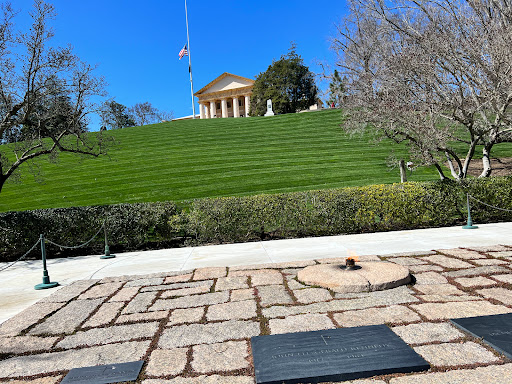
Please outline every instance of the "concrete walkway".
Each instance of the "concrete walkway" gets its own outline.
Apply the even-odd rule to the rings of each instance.
[[[97,256],[89,256],[48,260],[48,268],[51,280],[67,286],[75,280],[96,279],[113,276],[147,274],[166,271],[181,271],[203,267],[234,266],[254,264],[273,263],[341,257],[351,254],[364,255],[384,255],[393,253],[437,250],[446,248],[469,247],[512,243],[512,222],[480,225],[477,230],[465,230],[460,227],[453,227],[415,230],[283,240],[170,249],[117,254],[116,258],[103,260]],[[40,261],[23,261],[0,273],[2,283],[0,287],[0,324],[44,297],[51,295],[56,289],[37,291],[32,287],[42,282],[42,267]],[[0,263],[1,268],[8,263]]]

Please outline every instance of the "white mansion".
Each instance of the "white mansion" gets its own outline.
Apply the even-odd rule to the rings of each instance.
[[[231,74],[226,72],[211,82],[194,94],[198,99],[200,115],[200,119],[235,117],[247,117],[249,114],[250,96],[251,97],[254,80]]]

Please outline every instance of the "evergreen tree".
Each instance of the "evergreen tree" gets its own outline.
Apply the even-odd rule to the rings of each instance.
[[[332,80],[329,86],[329,96],[328,103],[331,107],[333,103],[335,107],[340,107],[346,95],[346,84],[347,80],[344,76],[343,80],[337,70],[335,70],[333,75]]]
[[[295,52],[295,45],[292,45],[287,55],[283,55],[279,60],[273,62],[266,71],[259,74],[254,84],[251,98],[250,113],[251,116],[265,115],[266,109],[266,104],[268,99],[272,99],[273,109],[276,114],[294,113],[308,108],[312,105],[316,103],[318,90],[315,84],[314,75],[303,63],[303,59]]]

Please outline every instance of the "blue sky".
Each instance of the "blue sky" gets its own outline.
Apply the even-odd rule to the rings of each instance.
[[[108,84],[107,90],[110,97],[127,106],[140,102],[148,101],[161,110],[171,110],[178,117],[192,114],[188,65],[188,57],[178,61],[178,53],[186,42],[186,32],[184,0],[138,0],[53,0],[58,15],[52,23],[56,33],[54,45],[71,44],[78,55],[90,64],[98,64],[97,74],[104,76]],[[315,62],[322,61],[332,64],[335,58],[329,48],[329,37],[335,33],[334,24],[338,22],[346,11],[346,1],[316,2],[301,0],[286,1],[278,0],[239,1],[229,0],[213,1],[187,0],[194,88],[195,92],[225,71],[254,79],[260,73],[267,69],[271,62],[287,52],[292,40],[297,44],[297,51],[313,72],[318,73],[321,69]],[[21,11],[17,18],[17,26],[26,26],[28,21],[27,11],[32,8],[33,0],[15,0],[12,5]],[[94,121],[90,128],[95,131],[97,127]]]

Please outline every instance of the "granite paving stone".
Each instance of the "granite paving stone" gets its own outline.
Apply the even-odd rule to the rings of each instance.
[[[50,377],[46,377],[34,379],[30,380],[31,379],[21,380],[10,380],[6,383],[13,384],[55,384],[59,382],[62,377],[63,376],[52,376]]]
[[[485,277],[479,276],[475,277],[473,277],[465,278],[463,277],[454,279],[455,282],[465,287],[486,286],[495,285],[496,283],[495,281]],[[498,277],[495,274],[494,278]]]
[[[466,292],[463,291],[450,284],[434,284],[430,285],[418,285],[414,287],[421,293],[426,294],[454,295],[466,295]]]
[[[447,342],[462,338],[465,336],[465,335],[449,323],[430,323],[426,322],[424,323],[412,324],[408,325],[392,327],[392,330],[408,344],[423,344],[435,342]]]
[[[112,283],[100,284],[96,285],[80,295],[78,298],[79,300],[88,299],[93,299],[105,297],[110,296],[115,292],[120,289],[123,283],[114,282]]]
[[[270,318],[281,317],[305,313],[318,313],[337,312],[349,310],[363,309],[373,307],[393,305],[418,302],[419,300],[411,294],[411,290],[406,287],[398,287],[398,288],[381,291],[376,291],[367,293],[359,298],[339,300],[301,305],[286,307],[288,306],[274,306],[267,308],[263,308],[262,312],[265,317]]]
[[[82,349],[23,356],[9,358],[0,362],[0,378],[10,378],[36,375],[46,373],[70,370],[76,368],[108,364],[123,363],[129,361],[137,361],[142,359],[147,351],[151,341],[130,342],[106,345]]]
[[[431,272],[434,271],[442,271],[445,269],[437,265],[425,264],[427,265],[420,265],[408,266],[409,269],[411,273]]]
[[[287,268],[280,271],[285,275],[286,279],[296,277],[298,272],[303,268]],[[317,263],[314,263],[310,265],[313,265]]]
[[[470,268],[474,266],[469,263],[456,258],[444,256],[445,255],[433,255],[431,256],[422,257],[422,259],[431,263],[440,265],[446,268]]]
[[[476,251],[490,253],[488,252],[493,252],[506,251],[511,249],[503,245],[490,245],[486,246],[472,246],[467,248]]]
[[[203,281],[185,282],[179,283],[165,284],[152,286],[148,286],[141,289],[141,292],[159,291],[174,290],[187,288],[208,287],[209,290],[213,285],[213,280],[205,280]]]
[[[411,307],[429,320],[434,320],[456,318],[462,318],[497,314],[510,313],[512,310],[504,306],[492,304],[486,301],[470,301],[466,302],[433,303],[411,304]]]
[[[170,298],[174,297],[187,296],[199,294],[206,293],[210,291],[210,288],[207,286],[198,286],[200,287],[186,288],[179,289],[173,290],[169,290],[163,291],[160,297],[161,298]]]
[[[199,322],[203,318],[205,311],[205,307],[197,307],[199,308],[176,309],[172,312],[171,316],[166,326],[171,326],[176,324],[191,323],[195,323]]]
[[[229,341],[227,342],[203,345],[197,345],[193,347],[192,360],[191,365],[193,370],[198,373],[221,372],[226,372],[246,368],[249,366],[248,355],[248,345],[246,341]]]
[[[149,358],[149,362],[146,368],[146,375],[153,376],[157,376],[176,375],[181,373],[185,368],[187,361],[187,356],[188,348],[176,348],[174,349],[157,349],[152,352]]]
[[[131,300],[134,296],[138,293],[139,289],[138,287],[124,287],[118,292],[110,299],[109,298],[109,302],[123,302]]]
[[[247,282],[248,278],[244,276],[238,277],[227,277],[219,278],[216,283],[215,288],[216,291],[220,291],[236,289],[246,289],[250,287]]]
[[[257,316],[256,309],[256,302],[253,300],[249,300],[245,301],[231,302],[220,304],[212,305],[207,309],[206,317],[208,321],[223,320],[248,319],[253,318]]]
[[[360,310],[341,312],[343,313],[335,313],[333,316],[337,323],[342,327],[349,327],[373,325],[388,323],[406,323],[419,321],[420,317],[413,311],[404,306],[396,305],[391,305],[391,306],[380,308],[371,308]]]
[[[49,296],[40,300],[39,303],[48,302],[67,302],[75,298],[94,285],[100,280],[94,279],[92,280],[82,280],[76,281],[66,286],[62,287],[53,293]]]
[[[501,282],[507,283],[508,284],[512,284],[512,274],[505,274],[503,275],[493,275],[492,278],[497,280]]]
[[[428,361],[433,366],[452,366],[481,363],[489,363],[498,361],[499,359],[490,351],[478,344],[473,342],[466,342],[462,343],[444,343],[431,345],[427,345],[414,347],[414,350]]]
[[[309,304],[309,303],[327,301],[332,300],[333,298],[329,291],[329,290],[321,288],[309,288],[305,289],[301,289],[295,290],[293,292],[294,295],[300,303]]]
[[[497,265],[508,264],[509,261],[507,260],[495,259],[490,258],[488,259],[477,259],[473,261],[475,264],[482,265]]]
[[[245,376],[234,376],[214,375],[208,376],[202,375],[195,377],[177,377],[173,379],[168,380],[160,379],[153,379],[145,380],[140,384],[254,384],[255,382],[253,377]]]
[[[310,286],[308,286],[303,284],[294,279],[287,279],[287,284],[289,289],[294,290],[295,290],[306,288]]]
[[[216,278],[219,278],[227,276],[227,268],[223,267],[210,267],[208,268],[200,268],[196,269],[194,273],[193,280],[204,280]]]
[[[435,255],[436,253],[436,251],[413,251],[411,252],[401,252],[385,255],[385,257],[405,257],[424,256]]]
[[[105,325],[110,323],[116,317],[120,310],[124,306],[124,302],[114,302],[110,303],[104,303],[94,315],[85,322],[82,326],[82,328],[93,327],[97,327]]]
[[[132,339],[149,338],[154,336],[158,330],[159,324],[158,322],[153,322],[151,323],[141,323],[125,325],[116,325],[111,327],[101,328],[95,328],[85,331],[81,331],[69,336],[67,336],[56,345],[57,348],[65,348],[63,349],[75,348],[79,346],[88,346],[108,344],[123,341],[127,341]]]
[[[259,264],[245,265],[229,267],[229,272],[242,271],[258,270],[279,269],[298,268],[302,268],[307,266],[316,264],[315,260],[304,260],[300,261],[296,261],[279,263],[267,263]]]
[[[444,254],[447,255],[452,256],[463,259],[469,260],[474,259],[485,258],[486,256],[479,253],[480,252],[464,249],[440,249],[439,252]]]
[[[29,331],[29,334],[36,335],[48,334],[52,335],[73,333],[85,319],[101,305],[104,299],[100,297],[99,299],[83,300],[72,301],[69,304],[62,308]]]
[[[418,295],[417,297],[426,302],[454,302],[475,301],[482,300],[480,297],[471,295]]]
[[[512,250],[508,250],[506,251],[500,251],[492,252],[488,252],[489,255],[496,258],[505,257],[512,257]]]
[[[151,278],[146,278],[138,279],[131,281],[127,282],[124,287],[138,287],[155,285],[159,285],[163,284],[165,278],[161,277],[155,277]]]
[[[440,274],[436,272],[425,272],[423,273],[419,273],[414,275],[414,276],[416,280],[415,286],[421,285],[442,284],[448,283],[448,281],[445,277]]]
[[[401,265],[405,266],[422,265],[428,264],[426,261],[419,258],[405,257],[393,257],[391,258],[387,258],[386,261],[392,262]]]
[[[487,298],[494,299],[499,301],[507,305],[512,305],[512,291],[505,288],[485,288],[475,291],[479,294]]]
[[[260,297],[261,301],[261,305],[265,306],[269,305],[282,304],[288,304],[293,302],[291,297],[282,285],[268,285],[262,286],[257,287],[258,296]]]
[[[234,302],[236,301],[240,301],[252,299],[256,297],[255,291],[252,287],[248,289],[244,289],[236,290],[231,291],[230,301]]]
[[[181,297],[174,299],[159,299],[148,309],[151,311],[156,311],[180,308],[185,308],[198,307],[208,305],[212,305],[222,303],[229,301],[229,291],[224,291],[222,292],[208,293],[204,294],[191,296],[187,297]]]
[[[506,273],[511,271],[506,268],[501,266],[480,266],[482,267],[477,267],[469,269],[463,269],[455,271],[445,272],[441,273],[445,276],[456,278],[457,277],[472,276],[476,276],[497,273]]]
[[[0,354],[19,354],[28,352],[45,351],[50,349],[60,337],[48,337],[26,336],[19,336],[17,337],[0,337]]]
[[[439,372],[423,374],[418,374],[391,379],[389,384],[464,384],[468,383],[477,384],[503,384],[512,382],[512,364],[507,364],[503,365],[493,365],[485,367],[478,367],[474,369],[461,369],[445,372]]]
[[[153,302],[157,295],[157,292],[147,292],[143,293],[138,293],[127,305],[123,310],[121,314],[126,314],[139,313],[146,312],[148,308]]]
[[[335,326],[329,317],[325,314],[304,314],[302,315],[289,316],[283,319],[269,319],[269,327],[272,334],[278,334],[298,332],[305,332],[336,328]]]
[[[63,307],[66,303],[42,303],[38,302],[20,313],[0,324],[0,336],[14,336],[19,334],[27,329],[37,323],[51,313]]]
[[[120,275],[122,276],[111,276],[105,277],[99,280],[99,282],[103,284],[104,283],[121,282],[125,282],[134,280],[138,278],[140,278],[140,276],[124,275]]]
[[[238,339],[246,339],[260,334],[260,327],[259,322],[234,320],[224,322],[207,324],[193,324],[169,327],[164,330],[159,340],[158,344],[160,348],[165,349],[201,344],[209,344]]]
[[[279,271],[271,269],[251,270],[244,270],[232,271],[231,268],[228,275],[232,277],[239,276],[251,276],[251,284],[254,286],[264,285],[281,284],[283,283],[283,275]]]
[[[251,275],[251,282],[252,286],[260,286],[267,285],[282,284],[283,282],[283,278],[282,274],[277,271],[270,271],[272,272],[259,273],[255,273]]]
[[[134,322],[146,322],[150,321],[161,320],[167,318],[169,314],[169,311],[156,311],[154,312],[145,313],[141,313],[125,314],[120,316],[116,321],[117,324],[123,323]]]
[[[169,276],[165,278],[164,283],[165,284],[177,283],[190,281],[194,273],[187,273],[189,274],[185,274],[174,276]]]

